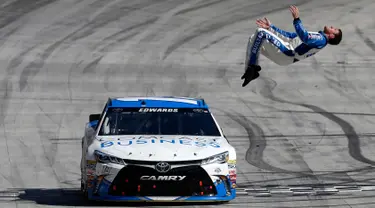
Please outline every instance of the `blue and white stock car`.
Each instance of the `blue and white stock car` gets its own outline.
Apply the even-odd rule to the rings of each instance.
[[[162,201],[189,202],[214,202],[219,201],[226,202],[232,200],[236,197],[236,153],[223,134],[222,130],[203,99],[197,99],[181,97],[126,97],[122,98],[109,98],[101,114],[90,114],[90,122],[86,124],[82,145],[81,172],[81,191],[89,200],[110,201],[131,201],[154,202]]]

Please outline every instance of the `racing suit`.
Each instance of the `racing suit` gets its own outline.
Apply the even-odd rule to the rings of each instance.
[[[245,72],[247,69],[249,64],[258,65],[259,53],[260,53],[278,65],[288,65],[304,59],[317,53],[327,45],[328,40],[323,31],[315,32],[310,32],[305,29],[300,18],[295,18],[293,24],[296,32],[288,32],[280,29],[273,25],[268,30],[260,28],[257,29],[256,33],[249,38],[246,55]]]

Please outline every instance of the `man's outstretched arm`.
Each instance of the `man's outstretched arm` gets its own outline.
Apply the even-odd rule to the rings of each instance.
[[[257,19],[256,24],[260,27],[269,30],[274,33],[278,36],[282,38],[291,39],[297,37],[297,34],[294,32],[289,32],[282,30],[274,25],[266,18],[263,19],[265,20],[259,19]]]
[[[295,28],[296,32],[298,36],[301,40],[304,43],[312,47],[317,47],[324,46],[326,43],[326,39],[323,35],[319,33],[309,34],[309,33],[304,27],[300,18],[299,17],[299,12],[297,7],[293,6],[291,6],[290,9],[292,13],[294,20],[293,19],[293,24]]]
[[[287,38],[293,39],[293,38],[297,37],[297,33],[293,32],[289,32],[281,29],[272,24],[271,24],[269,28],[269,30],[274,31],[272,32],[276,32]]]

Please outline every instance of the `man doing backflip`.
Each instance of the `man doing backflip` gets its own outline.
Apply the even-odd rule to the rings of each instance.
[[[256,31],[256,33],[251,36],[248,43],[246,55],[245,72],[241,79],[244,79],[243,88],[251,81],[259,77],[259,72],[261,68],[258,63],[259,53],[260,53],[277,64],[284,66],[294,63],[314,55],[322,49],[328,44],[333,45],[338,45],[342,38],[342,33],[341,29],[325,26],[323,30],[324,31],[314,32],[307,31],[302,24],[302,22],[299,17],[299,9],[295,6],[290,6],[290,10],[294,19],[293,24],[296,32],[290,32],[284,31],[271,24],[269,20],[265,18],[256,22],[259,27]]]

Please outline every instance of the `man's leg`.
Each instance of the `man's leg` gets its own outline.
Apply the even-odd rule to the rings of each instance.
[[[246,55],[245,70],[245,74],[240,79],[245,79],[242,87],[246,86],[249,82],[259,77],[259,72],[261,68],[258,63],[259,61],[259,55],[261,51],[265,54],[270,54],[266,56],[277,64],[281,61],[276,59],[282,59],[284,58],[290,60],[290,57],[294,56],[293,52],[285,45],[284,41],[279,38],[275,35],[264,29],[258,28],[255,34],[251,36],[248,43]],[[268,45],[272,45],[272,47],[267,47]],[[275,54],[280,54],[276,57]],[[273,51],[267,51],[269,50],[275,50]],[[263,41],[266,40],[266,42]]]

